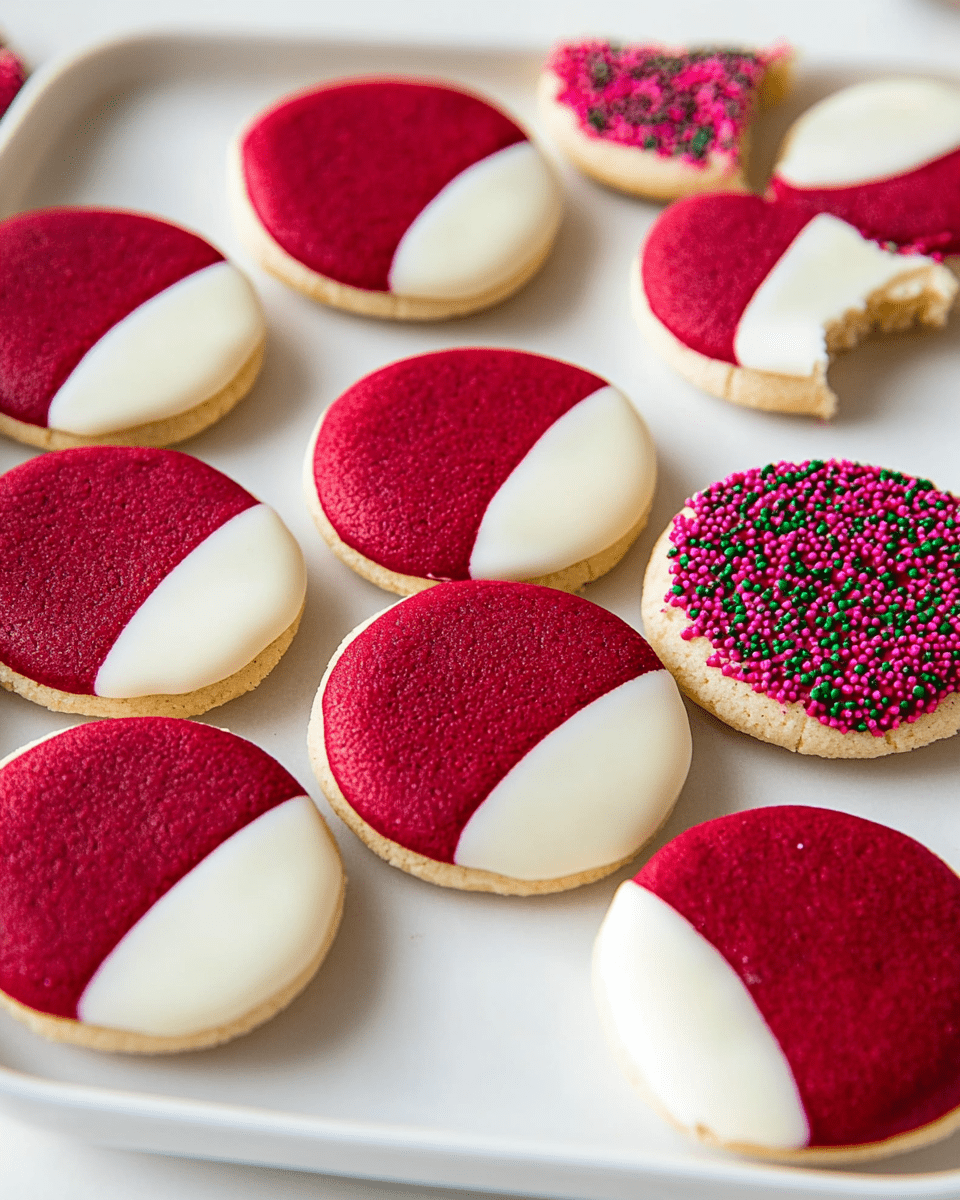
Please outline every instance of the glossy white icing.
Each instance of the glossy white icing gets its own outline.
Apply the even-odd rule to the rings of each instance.
[[[158,585],[124,627],[98,671],[94,691],[97,696],[118,698],[190,692],[224,679],[246,665],[292,623],[302,607],[306,586],[305,567],[300,547],[274,511],[261,503],[228,520],[181,561]]]
[[[342,885],[342,868],[333,840],[308,796],[299,796],[273,808],[222,843],[153,905],[106,957],[84,990],[78,1005],[79,1019],[92,1024],[158,1036],[185,1036],[235,1021],[283,989],[313,961],[326,941],[337,912]]]
[[[461,834],[453,861],[461,866],[483,869],[521,879],[554,879],[617,862],[632,854],[654,833],[670,811],[685,781],[691,757],[691,740],[686,712],[673,678],[663,669],[648,672],[599,697],[546,736],[498,783],[470,819]]]
[[[735,354],[741,366],[792,376],[810,376],[818,365],[826,367],[828,359],[825,336],[825,326],[853,311],[864,311],[868,296],[921,265],[933,265],[930,259],[918,255],[907,258],[884,250],[858,233],[851,225],[827,213],[816,215],[795,238],[751,298],[739,322],[734,341]]]
[[[402,237],[394,256],[389,275],[389,290],[398,295],[454,300],[480,294],[513,277],[552,237],[560,217],[560,191],[552,171],[536,147],[526,140],[489,155],[459,174],[420,213]]]
[[[626,1059],[629,1072],[681,1126],[724,1142],[780,1149],[800,1148],[809,1142],[809,1126],[789,1064],[744,984],[719,952],[673,908],[648,890],[629,880],[619,887],[598,935],[594,953],[594,984],[601,1012]]]
[[[219,262],[188,276],[146,301],[108,331],[82,358],[53,398],[48,415],[48,426],[74,434],[96,436],[175,416],[190,409],[217,393],[234,377],[265,335],[264,317],[256,293],[243,274],[227,262]]]
[[[788,136],[785,150],[775,169],[777,175],[796,187],[839,187],[885,179],[910,171],[960,147],[960,88],[926,79],[901,78],[873,81],[844,89],[816,104],[798,120]]]
[[[546,431],[509,476],[487,506],[470,556],[470,577],[516,580],[549,574],[595,555],[625,535],[649,507],[656,481],[656,455],[648,428],[622,393],[608,385],[580,401]]]

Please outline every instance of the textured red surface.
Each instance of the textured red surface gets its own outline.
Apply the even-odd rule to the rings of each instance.
[[[240,155],[250,200],[265,228],[284,250],[309,268],[329,278],[366,290],[388,291],[388,274],[399,240],[418,214],[456,175],[486,156],[525,139],[525,135],[510,119],[479,98],[439,85],[389,79],[356,81],[293,98],[263,115],[244,136]]]
[[[305,791],[281,766],[252,743],[201,723],[162,718],[132,718],[83,724],[18,756],[0,772],[0,988],[18,1001],[46,1013],[73,1018],[82,991],[106,955],[156,901],[222,842],[272,807]]]
[[[27,462],[0,477],[0,661],[22,675],[67,693],[92,694],[96,673],[120,632],[153,589],[191,550],[232,517],[258,502],[231,479],[196,459],[176,451],[117,447],[93,447],[50,453]]]
[[[462,828],[495,785],[541,739],[583,707],[623,683],[661,665],[647,643],[618,617],[579,597],[542,587],[516,583],[470,581],[442,584],[411,597],[386,612],[348,646],[331,673],[323,697],[326,749],[331,768],[348,802],[380,834],[423,855],[451,863]]]
[[[61,209],[26,213],[0,223],[0,411],[20,421],[45,427],[51,399],[86,352],[114,325],[151,297],[183,278],[222,259],[222,255],[196,235],[157,219],[132,213],[86,209]]]
[[[568,364],[524,352],[492,349],[462,349],[426,355],[393,364],[362,379],[339,398],[327,412],[317,442],[313,475],[322,507],[343,541],[369,558],[398,573],[437,579],[466,579],[476,535],[487,506],[504,481],[544,432],[576,403],[606,385],[605,380]]]
[[[826,188],[796,188],[775,176],[771,183],[771,192],[775,197],[798,204],[812,213],[824,211],[834,214],[858,228],[865,236],[883,243],[890,242],[922,252],[952,255],[960,253],[960,153],[958,149],[921,167],[894,178],[848,187]]]
[[[786,204],[772,204],[756,196],[733,194],[711,194],[687,198],[669,206],[654,223],[641,253],[641,277],[650,310],[683,344],[708,357],[735,364],[734,339],[739,320],[754,293],[794,238],[815,214],[811,210]]]
[[[26,73],[22,61],[9,49],[0,48],[0,116],[2,116],[10,105],[25,81]]]
[[[939,859],[913,839],[878,824],[829,810],[801,807],[773,807],[723,817],[691,829],[664,847],[636,877],[636,881],[667,901],[721,952],[745,984],[788,1059],[807,1113],[813,1146],[877,1141],[931,1121],[960,1104],[960,879]]]

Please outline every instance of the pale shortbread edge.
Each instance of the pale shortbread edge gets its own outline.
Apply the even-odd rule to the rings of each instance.
[[[242,668],[224,679],[191,692],[175,695],[156,695],[121,699],[69,693],[43,685],[19,674],[0,661],[0,686],[52,711],[97,717],[164,716],[185,718],[199,715],[256,688],[279,662],[295,636],[305,609],[302,605],[300,611],[292,624]]]
[[[407,575],[392,571],[365,556],[342,540],[323,509],[315,485],[313,467],[315,447],[326,411],[318,420],[308,445],[303,467],[303,490],[306,506],[319,532],[336,557],[360,576],[384,590],[403,596],[412,595],[443,581]],[[588,558],[546,575],[527,578],[519,581],[574,593],[609,572],[620,562],[646,526],[652,506],[656,489],[655,474],[643,509],[633,526],[616,541]]]
[[[634,257],[631,273],[631,306],[636,323],[652,348],[681,375],[703,391],[740,406],[776,412],[813,415],[828,419],[836,413],[837,399],[827,383],[826,374],[819,363],[810,377],[789,376],[743,367],[709,358],[683,344],[651,311],[643,286],[640,268],[642,252]],[[909,265],[916,260],[904,256],[905,270],[889,283],[867,296],[863,310],[852,310],[825,329],[828,354],[851,348],[871,333],[901,332],[918,325],[934,328],[943,328],[959,287],[953,273],[942,264],[926,262],[919,265]]]
[[[461,890],[520,896],[542,895],[568,890],[592,883],[613,873],[633,860],[665,824],[672,812],[672,805],[656,829],[629,855],[613,863],[563,877],[545,880],[523,880],[480,869],[464,867],[431,859],[400,845],[378,833],[349,804],[334,776],[326,753],[322,706],[324,691],[331,673],[339,659],[351,642],[383,614],[379,612],[359,625],[346,636],[329,662],[317,691],[310,717],[307,740],[310,761],[319,784],[334,811],[360,840],[390,865],[435,885]]]
[[[669,558],[671,523],[654,547],[644,580],[641,609],[646,639],[687,696],[720,720],[740,732],[795,752],[827,758],[874,758],[915,749],[955,734],[960,728],[960,693],[950,693],[932,713],[925,713],[912,723],[904,723],[879,737],[853,730],[844,734],[808,715],[799,701],[783,704],[753,689],[747,682],[723,675],[720,669],[706,665],[715,650],[705,637],[683,640],[682,633],[691,623],[684,609],[664,602],[672,587]],[[685,509],[683,515],[692,516],[692,510]]]
[[[338,847],[326,823],[321,816],[324,833],[333,847],[341,872],[340,889],[336,909],[320,948],[314,957],[293,980],[269,998],[234,1021],[189,1035],[167,1036],[150,1035],[90,1024],[77,1020],[49,1015],[32,1009],[0,991],[0,1007],[37,1034],[49,1040],[107,1052],[155,1055],[199,1050],[218,1045],[251,1031],[282,1011],[300,994],[312,979],[329,952],[341,922],[344,904],[346,880]]]
[[[42,450],[58,450],[95,445],[162,447],[178,443],[195,436],[221,419],[250,391],[260,371],[264,359],[266,339],[265,333],[234,376],[225,386],[193,407],[173,416],[139,426],[110,431],[95,435],[79,435],[49,427],[37,426],[0,413],[0,433],[17,441]]]

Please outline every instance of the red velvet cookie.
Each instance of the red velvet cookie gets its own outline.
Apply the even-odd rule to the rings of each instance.
[[[494,304],[517,290],[539,269],[552,244],[560,219],[560,191],[552,170],[524,132],[510,117],[482,98],[451,85],[412,79],[375,78],[333,82],[282,100],[250,122],[237,141],[231,165],[231,185],[240,232],[260,264],[292,286],[324,302],[364,314],[405,319],[434,319],[459,315]]]
[[[304,479],[307,502],[318,528],[339,557],[360,573],[386,589],[407,595],[440,580],[479,578],[524,579],[573,591],[615,566],[643,528],[652,502],[656,474],[655,453],[647,428],[624,395],[601,378],[572,365],[520,351],[476,348],[444,351],[397,362],[362,379],[334,402],[321,419],[308,451]]]
[[[52,709],[104,716],[157,714],[194,715],[253,688],[276,664],[295,633],[304,601],[305,571],[300,549],[276,513],[216,469],[177,451],[115,447],[94,447],[54,452],[27,462],[0,477],[0,684]]]
[[[685,832],[658,852],[636,877],[619,888],[597,939],[594,962],[595,987],[605,1025],[626,1072],[671,1120],[703,1139],[741,1152],[806,1162],[828,1162],[875,1157],[913,1148],[949,1134],[960,1121],[960,879],[947,865],[915,840],[874,822],[819,808],[772,807],[721,817]]]
[[[830,757],[873,757],[910,749],[953,734],[960,726],[960,500],[925,480],[853,462],[816,460],[800,464],[782,462],[728,476],[690,499],[655,546],[645,580],[642,609],[647,637],[686,693],[732,727],[795,751]]]
[[[767,51],[719,48],[671,49],[660,46],[624,46],[595,40],[558,45],[554,50],[541,79],[539,94],[542,116],[554,138],[576,165],[593,177],[628,193],[664,199],[723,188],[744,188],[750,125],[756,106],[778,103],[791,84],[792,54],[787,46],[776,46]]]
[[[11,50],[0,43],[0,117],[4,114],[20,90],[26,78],[26,71],[22,60]]]
[[[441,584],[408,598],[351,633],[329,665],[314,705],[309,734],[311,761],[330,803],[358,836],[393,865],[440,885],[520,895],[562,890],[600,878],[632,858],[668,815],[685,779],[691,755],[686,713],[672,680],[644,640],[614,614],[568,593],[521,583],[472,581]]]
[[[878,247],[840,218],[805,205],[730,194],[691,197],[668,208],[653,225],[635,267],[633,297],[636,320],[653,346],[681,373],[704,390],[738,404],[777,411],[813,413],[827,418],[835,412],[836,400],[825,379],[831,353],[850,346],[871,330],[903,330],[915,323],[942,326],[958,289],[951,271],[922,255],[903,256]]]
[[[61,448],[92,443],[159,445],[189,438],[224,415],[251,388],[263,358],[265,326],[258,298],[246,278],[205,240],[168,222],[136,213],[90,209],[58,209],[21,214],[0,223],[0,432],[40,448]]]
[[[344,880],[337,848],[316,808],[297,781],[258,747],[225,731],[197,723],[165,718],[135,718],[86,724],[54,734],[9,756],[0,766],[0,1004],[44,1036],[102,1049],[155,1053],[209,1046],[249,1030],[283,1008],[309,982],[334,938],[342,907]]]

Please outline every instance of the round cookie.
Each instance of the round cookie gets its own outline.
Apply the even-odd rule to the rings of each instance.
[[[24,213],[0,223],[0,433],[45,450],[99,443],[163,446],[192,436],[224,416],[252,386],[264,357],[265,325],[259,300],[247,279],[208,243],[196,235],[158,218],[127,212],[90,209],[59,209]]]
[[[327,668],[313,708],[308,737],[311,763],[334,810],[367,845],[393,865],[441,886],[519,895],[553,892],[593,882],[630,860],[666,819],[685,780],[692,751],[686,713],[674,683],[644,640],[618,617],[581,598],[552,589],[511,582],[446,582],[403,600],[349,635]]]
[[[195,715],[254,688],[276,664],[296,633],[304,602],[307,575],[299,547],[276,513],[226,476],[198,460],[176,451],[108,446],[56,451],[27,462],[0,477],[0,685],[54,710],[98,716]]]
[[[883,244],[891,243],[907,251],[939,256],[960,254],[960,88],[928,79],[897,78],[867,82],[839,91],[810,108],[790,129],[770,184],[771,195],[815,211],[830,212],[855,226],[866,236]]]
[[[405,320],[431,320],[458,316],[496,304],[523,286],[542,265],[554,240],[561,218],[561,192],[552,168],[513,119],[479,96],[448,84],[413,79],[371,78],[333,82],[283,100],[252,120],[238,138],[230,160],[230,186],[239,232],[259,264],[289,285],[325,303],[361,314]]]
[[[733,728],[794,751],[832,758],[867,758],[909,750],[955,733],[960,727],[960,532],[960,500],[925,480],[851,462],[815,460],[797,465],[785,462],[736,473],[696,494],[657,542],[645,577],[642,608],[646,637],[685,693]]]
[[[792,52],[783,45],[764,51],[718,48],[675,50],[658,46],[624,46],[593,40],[556,46],[541,78],[538,91],[541,116],[550,134],[576,166],[599,181],[630,194],[664,200],[721,189],[746,189],[745,172],[749,146],[749,127],[756,105],[778,104],[791,86]]]
[[[308,983],[328,951],[340,920],[345,882],[336,844],[305,790],[274,760],[250,742],[203,724],[165,718],[133,718],[79,725],[27,746],[0,762],[0,921],[5,933],[0,951],[0,1005],[50,1039],[111,1051],[162,1053],[211,1046],[250,1030],[286,1006]]]
[[[12,51],[3,45],[0,38],[0,117],[4,114],[22,87],[26,79],[26,71],[22,60]]]
[[[784,806],[733,814],[699,825],[667,843],[634,878],[619,887],[597,938],[594,956],[595,992],[606,1032],[626,1074],[670,1121],[711,1144],[742,1153],[811,1164],[875,1158],[915,1148],[950,1134],[960,1123],[960,878],[919,842],[877,823],[826,809]]]
[[[655,451],[648,430],[625,396],[601,378],[567,363],[519,351],[471,347],[424,355],[392,364],[360,380],[329,407],[318,425],[305,460],[304,483],[307,504],[322,535],[345,563],[385,589],[406,595],[442,580],[485,578],[524,580],[573,591],[606,572],[620,560],[647,522],[656,480]]]
[[[702,390],[737,404],[772,411],[832,416],[838,403],[825,378],[830,357],[873,331],[904,330],[915,324],[941,327],[957,293],[957,283],[949,269],[922,255],[904,256],[878,247],[841,218],[803,206],[745,195],[719,194],[691,197],[669,207],[652,226],[633,271],[632,294],[635,319],[652,347],[676,370]]]

